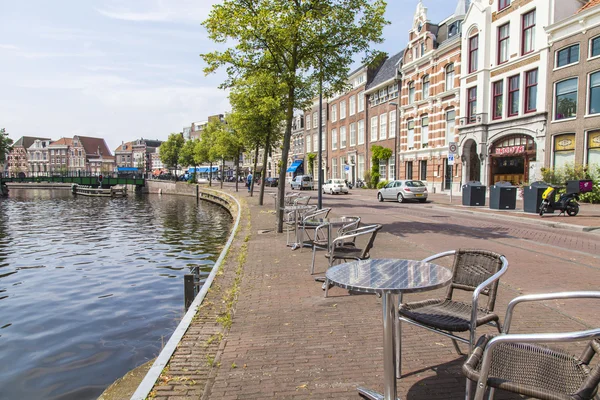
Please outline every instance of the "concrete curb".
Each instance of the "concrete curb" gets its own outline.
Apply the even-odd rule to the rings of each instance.
[[[474,214],[495,219],[511,220],[525,224],[536,225],[542,225],[554,228],[580,232],[585,232],[600,233],[600,227],[583,226],[559,222],[555,222],[539,220],[535,220],[527,218],[523,218],[512,215],[503,215],[496,213],[481,212],[472,207],[448,205],[438,205],[434,203],[428,204],[433,208],[443,209],[452,212],[470,214]],[[497,210],[501,212],[503,210]]]
[[[233,196],[227,193],[214,190],[214,192],[230,197],[237,205],[237,214],[235,217],[235,222],[228,240],[223,248],[219,257],[202,287],[200,291],[190,306],[187,312],[178,325],[167,343],[156,359],[152,366],[132,396],[130,400],[142,400],[146,399],[160,376],[163,370],[168,363],[191,323],[212,284],[237,233],[241,217],[242,208],[238,200]]]

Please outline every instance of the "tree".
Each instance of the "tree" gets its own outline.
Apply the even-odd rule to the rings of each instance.
[[[196,165],[197,167],[195,156],[195,147],[198,139],[193,139],[185,142],[180,152],[179,157],[179,165],[186,167],[192,166],[195,169],[192,175],[191,182],[196,182]]]
[[[287,166],[294,109],[306,109],[310,100],[316,96],[319,81],[326,83],[324,95],[341,91],[346,87],[349,68],[356,54],[365,52],[367,58],[371,55],[370,44],[382,42],[382,31],[387,22],[384,17],[386,3],[382,0],[226,0],[221,4],[214,5],[207,19],[203,24],[212,40],[220,44],[236,43],[233,48],[200,55],[206,63],[205,73],[211,73],[223,66],[227,67],[228,78],[220,87],[234,87],[239,77],[247,77],[258,71],[263,71],[282,83],[285,93],[283,97],[286,123],[282,152],[282,163]],[[278,198],[279,204],[278,232],[282,232],[285,185],[285,169],[281,169],[279,176]]]
[[[309,153],[307,156],[307,168],[309,175],[313,175],[314,169],[314,162],[317,155],[316,153]]]
[[[387,148],[377,145],[371,145],[372,158],[372,162],[371,179],[369,183],[372,188],[376,188],[379,181],[380,176],[379,169],[380,164],[380,160],[386,160],[390,158],[393,153],[391,149]]]
[[[172,133],[166,141],[162,143],[159,149],[160,158],[162,163],[169,169],[173,169],[174,171],[175,180],[177,180],[177,170],[181,151],[184,145],[184,139],[181,133]]]
[[[13,140],[8,137],[8,132],[7,134],[5,128],[1,128],[3,129],[0,129],[0,164],[4,164],[6,160],[7,156],[10,152],[12,150]]]

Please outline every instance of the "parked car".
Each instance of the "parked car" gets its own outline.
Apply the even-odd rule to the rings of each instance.
[[[302,190],[307,189],[311,190],[314,189],[314,182],[312,176],[308,175],[299,175],[295,177],[295,178],[290,184],[292,189]]]
[[[349,189],[345,181],[341,179],[329,179],[323,184],[322,189],[323,193],[338,194],[342,193],[349,194]]]
[[[378,191],[377,197],[380,202],[386,200],[396,200],[401,203],[407,200],[417,200],[423,203],[427,200],[428,193],[425,184],[419,180],[396,180],[390,182],[383,188]]]
[[[265,181],[265,186],[272,187],[277,187],[278,185],[278,178],[274,177],[267,177]]]

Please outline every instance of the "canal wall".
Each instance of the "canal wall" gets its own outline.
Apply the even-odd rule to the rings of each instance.
[[[180,195],[194,197],[208,201],[222,206],[228,210],[234,219],[236,217],[238,206],[237,202],[230,196],[218,190],[213,189],[207,186],[203,186],[196,184],[189,184],[185,182],[175,182],[152,180],[147,180],[143,192],[150,194],[173,195]]]
[[[6,185],[10,191],[10,189],[48,189],[67,190],[71,190],[72,183],[56,183],[40,182],[20,183],[10,182],[6,182]]]

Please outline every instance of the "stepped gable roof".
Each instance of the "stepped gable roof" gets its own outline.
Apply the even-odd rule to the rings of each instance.
[[[16,147],[20,146],[26,148],[26,149],[30,147],[37,140],[52,140],[48,138],[35,137],[23,136],[14,143],[15,148]]]
[[[578,13],[582,12],[598,5],[600,5],[600,0],[590,0],[589,2],[580,8],[577,12]]]
[[[98,149],[104,158],[104,156],[112,156],[111,152],[108,148],[104,139],[100,138],[89,137],[81,136],[77,136],[85,151],[87,155],[98,154]]]
[[[56,146],[72,146],[73,140],[72,138],[66,138],[64,137],[60,139],[51,143],[49,146],[49,147]]]
[[[366,90],[368,90],[379,85],[380,84],[394,78],[396,76],[396,72],[398,65],[401,61],[404,53],[404,49],[398,53],[388,58],[381,67],[376,75],[371,82],[367,85]]]

